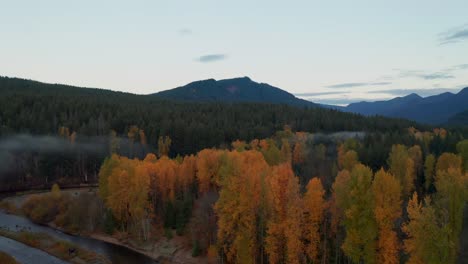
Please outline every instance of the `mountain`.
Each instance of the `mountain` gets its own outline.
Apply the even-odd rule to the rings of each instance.
[[[196,81],[180,87],[156,93],[155,96],[167,99],[200,102],[244,102],[269,103],[286,104],[296,106],[318,106],[309,101],[298,98],[291,94],[281,89],[265,83],[258,83],[247,77],[238,78],[219,80],[210,79],[206,80]]]
[[[454,115],[448,119],[447,125],[454,126],[459,126],[461,125],[468,126],[468,110],[461,112]]]
[[[153,95],[138,95],[107,90],[76,87],[58,84],[50,84],[34,81],[0,76],[0,138],[19,133],[33,135],[57,135],[58,128],[65,127],[79,135],[77,139],[89,137],[96,140],[107,139],[110,130],[126,137],[134,124],[143,130],[149,146],[157,146],[159,136],[170,136],[172,140],[171,148],[172,154],[182,154],[195,153],[200,149],[229,144],[237,139],[249,141],[255,139],[269,137],[287,124],[298,131],[328,132],[351,131],[382,132],[400,130],[413,126],[421,129],[425,127],[411,121],[381,117],[370,117],[316,107],[298,107],[285,104],[259,103],[254,102],[230,103],[182,101],[167,100]],[[4,164],[0,157],[0,167]],[[3,148],[0,141],[0,153]],[[280,94],[286,93],[279,90]]]
[[[445,123],[453,116],[468,109],[468,87],[463,89],[458,94],[448,93],[449,92],[423,98],[416,94],[412,94],[402,97],[398,97],[387,101],[365,102],[353,103],[341,109],[342,111],[357,113],[365,115],[380,115],[390,117],[404,118],[427,124],[441,124]]]
[[[391,115],[395,110],[406,106],[407,105],[420,102],[423,98],[418,95],[414,93],[404,97],[397,97],[393,99],[387,101],[365,102],[353,103],[345,107],[345,111],[364,114],[365,115]]]

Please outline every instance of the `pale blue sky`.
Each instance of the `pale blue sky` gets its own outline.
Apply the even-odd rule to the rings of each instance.
[[[0,75],[33,79],[40,81],[110,89],[145,94],[176,87],[197,80],[211,78],[218,79],[247,76],[256,81],[268,83],[317,102],[344,104],[354,101],[386,99],[415,91],[425,96],[443,91],[457,91],[468,84],[468,1],[395,0],[389,1],[254,1],[186,0],[148,1],[82,1],[50,0],[10,1],[0,0]]]

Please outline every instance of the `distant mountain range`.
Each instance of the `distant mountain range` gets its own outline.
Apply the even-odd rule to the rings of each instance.
[[[279,88],[263,83],[258,83],[247,77],[221,80],[217,80],[211,79],[193,82],[186,85],[154,94],[156,96],[168,99],[191,101],[207,101],[230,102],[253,102],[278,103],[299,106],[306,106],[330,108],[342,111],[362,114],[367,116],[376,115],[408,119],[423,123],[432,124],[468,124],[468,112],[463,112],[468,110],[468,87],[455,94],[448,92],[424,98],[414,93],[408,95],[403,97],[397,97],[387,101],[365,102],[353,103],[345,107],[326,105],[322,105],[298,98],[291,94]]]
[[[414,93],[403,97],[398,97],[387,101],[365,102],[352,103],[346,107],[334,107],[343,111],[357,113],[365,115],[379,115],[391,117],[410,119],[421,123],[436,124],[454,123],[455,122],[460,123],[463,117],[455,117],[468,109],[468,87],[463,89],[458,93],[454,94],[448,92],[424,98]],[[463,124],[468,124],[467,122]]]
[[[258,83],[253,81],[247,77],[219,80],[210,79],[192,82],[186,85],[154,94],[156,96],[168,99],[190,101],[213,102],[213,101],[234,103],[235,102],[249,102],[286,104],[296,106],[310,106],[315,107],[317,104],[296,97],[292,94],[281,89],[265,83]]]
[[[286,91],[268,84],[256,82],[247,77],[218,80],[212,79],[197,81],[172,89],[148,95],[135,95],[120,93],[99,89],[84,89],[76,87],[63,85],[53,85],[27,80],[3,78],[5,83],[0,84],[0,92],[18,89],[17,85],[13,87],[9,87],[8,83],[21,84],[23,89],[29,89],[33,92],[40,87],[41,93],[52,94],[67,92],[80,96],[87,95],[91,96],[105,94],[109,97],[122,97],[148,101],[164,99],[193,102],[246,103],[256,103],[285,104],[300,107],[313,107],[330,108],[341,111],[361,114],[367,116],[379,115],[388,117],[409,119],[417,122],[436,125],[468,125],[468,87],[455,94],[448,92],[424,98],[414,93],[403,97],[397,97],[387,101],[365,102],[353,103],[345,107],[319,104],[298,98]]]

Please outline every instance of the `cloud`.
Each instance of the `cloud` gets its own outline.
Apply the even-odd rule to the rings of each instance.
[[[349,88],[356,87],[369,86],[373,86],[373,85],[378,86],[389,85],[393,83],[389,82],[366,82],[364,83],[344,83],[332,85],[326,86],[324,87],[331,88]]]
[[[181,29],[177,32],[181,35],[191,35],[193,33],[191,29],[187,28],[182,28],[184,29]]]
[[[417,70],[416,70],[394,69],[400,72],[400,77],[413,77],[420,78],[426,80],[448,79],[452,79],[456,77],[448,73],[451,70],[447,70],[436,72],[430,72],[418,70]]]
[[[227,57],[227,55],[223,54],[207,54],[209,55],[204,55],[197,58],[196,61],[204,63],[206,63],[218,61],[225,60]]]
[[[345,106],[351,103],[366,101],[376,101],[374,100],[370,100],[367,98],[334,98],[326,99],[312,98],[307,100],[312,101],[315,103],[330,105]]]
[[[295,93],[294,95],[298,97],[314,97],[316,96],[327,95],[342,94],[349,91],[334,91],[332,92],[320,92],[302,93]]]
[[[461,89],[453,88],[429,88],[425,89],[421,88],[422,89],[394,89],[382,90],[368,91],[368,93],[375,93],[375,94],[379,93],[384,93],[389,94],[393,96],[405,96],[410,94],[415,93],[423,97],[425,97],[439,94],[447,92],[455,93],[459,91]]]
[[[468,69],[468,64],[462,64],[454,66],[455,69],[461,70]]]
[[[448,44],[452,43],[456,43],[461,41],[468,40],[468,24],[466,24],[459,27],[448,30],[439,34],[439,41],[440,45]]]
[[[422,74],[421,74],[417,76],[426,80],[444,79],[450,79],[455,78],[454,76],[447,73],[439,72],[434,72],[436,73]]]

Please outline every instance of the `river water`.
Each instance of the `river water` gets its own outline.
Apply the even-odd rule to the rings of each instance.
[[[107,257],[112,263],[119,264],[123,264],[136,263],[140,264],[159,263],[146,256],[125,247],[89,238],[77,236],[69,235],[48,227],[39,225],[32,222],[28,219],[20,216],[11,215],[0,211],[0,228],[6,228],[12,231],[18,231],[21,229],[25,229],[29,232],[39,232],[48,234],[61,240],[65,240],[71,242],[84,248]],[[22,252],[19,250],[28,250],[24,252],[26,261],[20,261],[25,264],[32,263],[40,263],[38,262],[27,262],[27,256],[33,256],[37,253],[34,248],[30,248],[20,243],[6,243],[11,242],[0,236],[0,250],[5,248],[4,252]]]

